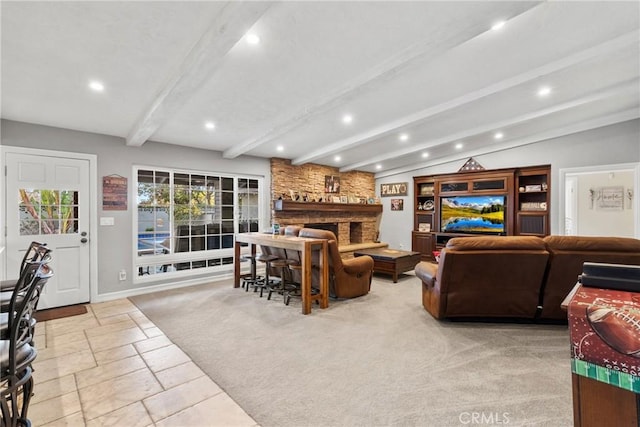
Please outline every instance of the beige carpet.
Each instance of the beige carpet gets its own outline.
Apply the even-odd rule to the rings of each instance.
[[[471,425],[472,416],[486,424],[497,424],[559,427],[572,425],[571,380],[569,357],[569,340],[566,326],[454,323],[436,321],[422,308],[420,282],[413,276],[405,276],[396,284],[383,277],[375,277],[370,295],[347,301],[332,301],[326,311],[315,307],[311,315],[301,316],[299,301],[286,308],[280,299],[271,301],[232,287],[230,281],[139,296],[130,299],[177,344],[263,427],[288,426],[446,426]]]

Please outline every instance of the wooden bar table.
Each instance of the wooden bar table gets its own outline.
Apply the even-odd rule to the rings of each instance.
[[[321,308],[328,308],[329,283],[328,262],[328,245],[326,239],[317,239],[252,232],[253,233],[241,233],[235,234],[234,257],[234,287],[240,287],[240,267],[241,243],[246,243],[251,245],[251,252],[255,254],[256,245],[280,248],[299,251],[301,255],[302,273],[301,271],[302,279],[301,287],[302,295],[302,314],[310,314],[313,300],[319,299]],[[311,291],[312,273],[312,251],[320,250],[320,266],[321,270],[320,293],[316,295],[312,295]]]

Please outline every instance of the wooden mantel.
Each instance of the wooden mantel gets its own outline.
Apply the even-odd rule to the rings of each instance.
[[[361,213],[382,213],[382,204],[370,204],[348,203],[337,203],[315,202],[301,202],[289,200],[274,200],[273,205],[274,211],[300,211],[331,212],[345,212],[345,211]]]

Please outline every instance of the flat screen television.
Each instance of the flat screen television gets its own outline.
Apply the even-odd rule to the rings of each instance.
[[[505,195],[482,195],[480,196],[461,196],[441,197],[440,202],[440,231],[451,233],[490,234],[498,235],[505,234]]]

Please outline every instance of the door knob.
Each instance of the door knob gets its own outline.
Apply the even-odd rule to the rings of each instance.
[[[81,241],[81,243],[87,243],[88,241],[88,239],[87,238],[83,238],[79,241]]]
[[[87,235],[87,233],[88,232],[85,231],[81,232],[81,236],[83,236],[83,237]]]

